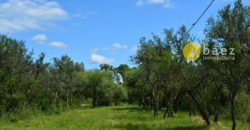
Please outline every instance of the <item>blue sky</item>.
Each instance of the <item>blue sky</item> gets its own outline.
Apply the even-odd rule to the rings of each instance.
[[[68,55],[75,61],[84,63],[87,69],[97,68],[100,63],[108,63],[118,67],[119,63],[132,65],[128,58],[135,53],[136,46],[140,38],[144,36],[150,37],[151,33],[160,34],[164,28],[170,28],[177,29],[184,24],[189,28],[211,1],[209,0],[107,0],[103,1],[99,0],[0,0],[0,33],[6,34],[19,40],[24,40],[29,50],[35,50],[34,58],[43,51],[46,55],[46,60],[50,62],[53,57],[59,57],[64,54]],[[234,0],[216,0],[212,6],[193,30],[191,33],[196,36],[202,38],[203,36],[202,32],[206,24],[207,17],[215,16],[218,10],[226,5],[234,2]],[[243,0],[244,3],[249,5],[250,1]]]

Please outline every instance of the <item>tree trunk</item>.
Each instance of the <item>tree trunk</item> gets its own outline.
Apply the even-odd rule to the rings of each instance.
[[[219,97],[216,97],[215,111],[214,122],[214,123],[218,123],[219,117]]]
[[[166,117],[167,112],[168,114],[168,107],[166,105],[166,109],[164,113],[163,119],[167,118]]]
[[[232,125],[232,130],[235,130],[236,128],[236,123],[235,110],[235,96],[232,96],[231,99],[231,111]]]
[[[92,105],[94,108],[97,107],[97,93],[95,89],[93,92]]]
[[[163,118],[164,120],[166,117],[166,115],[169,111],[168,102],[168,98],[166,92],[164,93],[164,97],[166,109],[164,113]],[[168,113],[168,115],[169,115],[169,114]]]
[[[205,106],[202,106],[193,95],[189,93],[188,95],[190,96],[193,101],[195,106],[196,106],[198,110],[201,115],[202,119],[206,122],[207,125],[210,125],[210,119],[207,109],[206,110]]]
[[[193,116],[192,115],[192,103],[190,101],[189,110],[189,117]]]
[[[192,100],[190,100],[189,109],[189,117],[194,116],[196,116],[196,108],[195,103],[192,102]]]
[[[56,99],[56,105],[57,113],[60,113],[60,99],[59,92],[57,92],[55,93]]]
[[[66,100],[68,110],[69,108],[69,93],[67,89],[67,95]]]
[[[66,103],[68,109],[69,109],[71,105],[71,101],[70,97],[71,99],[70,94],[71,92],[70,91],[69,82],[67,82],[66,85],[66,92],[67,90],[66,95],[66,101],[67,105]]]
[[[178,111],[178,100],[176,99],[174,99],[173,103],[173,107],[174,113],[177,113]]]
[[[218,123],[219,119],[219,115],[220,103],[219,102],[220,98],[220,94],[222,87],[218,85],[216,85],[216,90],[215,95],[216,93],[215,98],[215,110],[214,123]]]
[[[217,110],[215,113],[214,119],[214,123],[218,123],[219,114]]]
[[[144,96],[141,96],[141,108],[144,110],[146,110],[146,106]]]
[[[159,110],[159,102],[158,104],[157,99],[154,104],[154,116],[158,116]]]
[[[159,112],[159,97],[155,92],[154,90],[153,93],[153,98],[154,104],[153,102],[154,106],[154,116],[157,116]]]
[[[165,94],[164,98],[165,96],[166,109],[164,113],[163,119],[164,118],[166,117],[166,114],[168,114],[168,117],[173,117],[172,107],[173,108],[172,106],[173,102],[171,96],[167,94]]]

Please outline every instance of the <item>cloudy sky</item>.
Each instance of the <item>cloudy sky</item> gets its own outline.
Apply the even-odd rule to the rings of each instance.
[[[29,50],[34,50],[36,58],[42,52],[46,52],[46,60],[49,61],[54,57],[59,57],[64,54],[69,55],[75,61],[84,63],[87,69],[96,68],[102,63],[110,64],[117,66],[123,63],[132,65],[128,58],[135,53],[137,43],[142,36],[150,37],[151,33],[160,34],[164,28],[170,28],[177,29],[184,24],[189,28],[210,2],[210,0],[104,0],[20,0],[0,0],[0,33],[8,35],[19,40],[24,40]],[[202,38],[203,36],[202,31],[206,24],[206,19],[211,16],[215,16],[218,9],[226,5],[234,2],[234,0],[217,0],[196,27],[192,30],[192,34]],[[243,0],[245,4],[250,4],[248,0]]]

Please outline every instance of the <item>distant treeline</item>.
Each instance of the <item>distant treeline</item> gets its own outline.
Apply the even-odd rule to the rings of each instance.
[[[0,116],[10,118],[14,121],[20,118],[25,118],[33,113],[37,111],[42,111],[50,113],[56,112],[58,113],[63,110],[71,108],[75,105],[80,105],[85,101],[91,102],[94,107],[103,105],[120,104],[118,103],[127,99],[127,94],[126,89],[120,85],[121,79],[120,77],[108,68],[104,68],[108,65],[101,65],[101,70],[95,70],[85,71],[83,63],[75,63],[69,56],[65,55],[60,58],[53,58],[53,63],[48,63],[44,62],[45,55],[43,52],[36,60],[32,58],[33,53],[28,51],[24,44],[24,42],[9,38],[1,34],[0,39]]]

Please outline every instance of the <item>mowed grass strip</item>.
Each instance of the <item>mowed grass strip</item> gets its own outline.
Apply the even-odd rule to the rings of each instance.
[[[162,119],[163,112],[157,117],[153,117],[151,112],[142,111],[136,106],[129,106],[125,105],[123,106],[100,107],[94,109],[85,107],[68,111],[60,114],[61,115],[54,115],[48,116],[42,115],[35,117],[31,119],[23,120],[13,123],[5,121],[0,121],[0,129],[3,130],[211,130],[217,130],[230,129],[230,126],[224,126],[220,123],[217,125],[213,125],[209,128],[204,126],[204,124],[200,117],[189,117],[187,113],[181,112],[175,114],[174,118],[170,118]],[[241,129],[249,130],[250,127],[247,125],[242,125]],[[229,121],[225,121],[225,124],[230,125]]]

